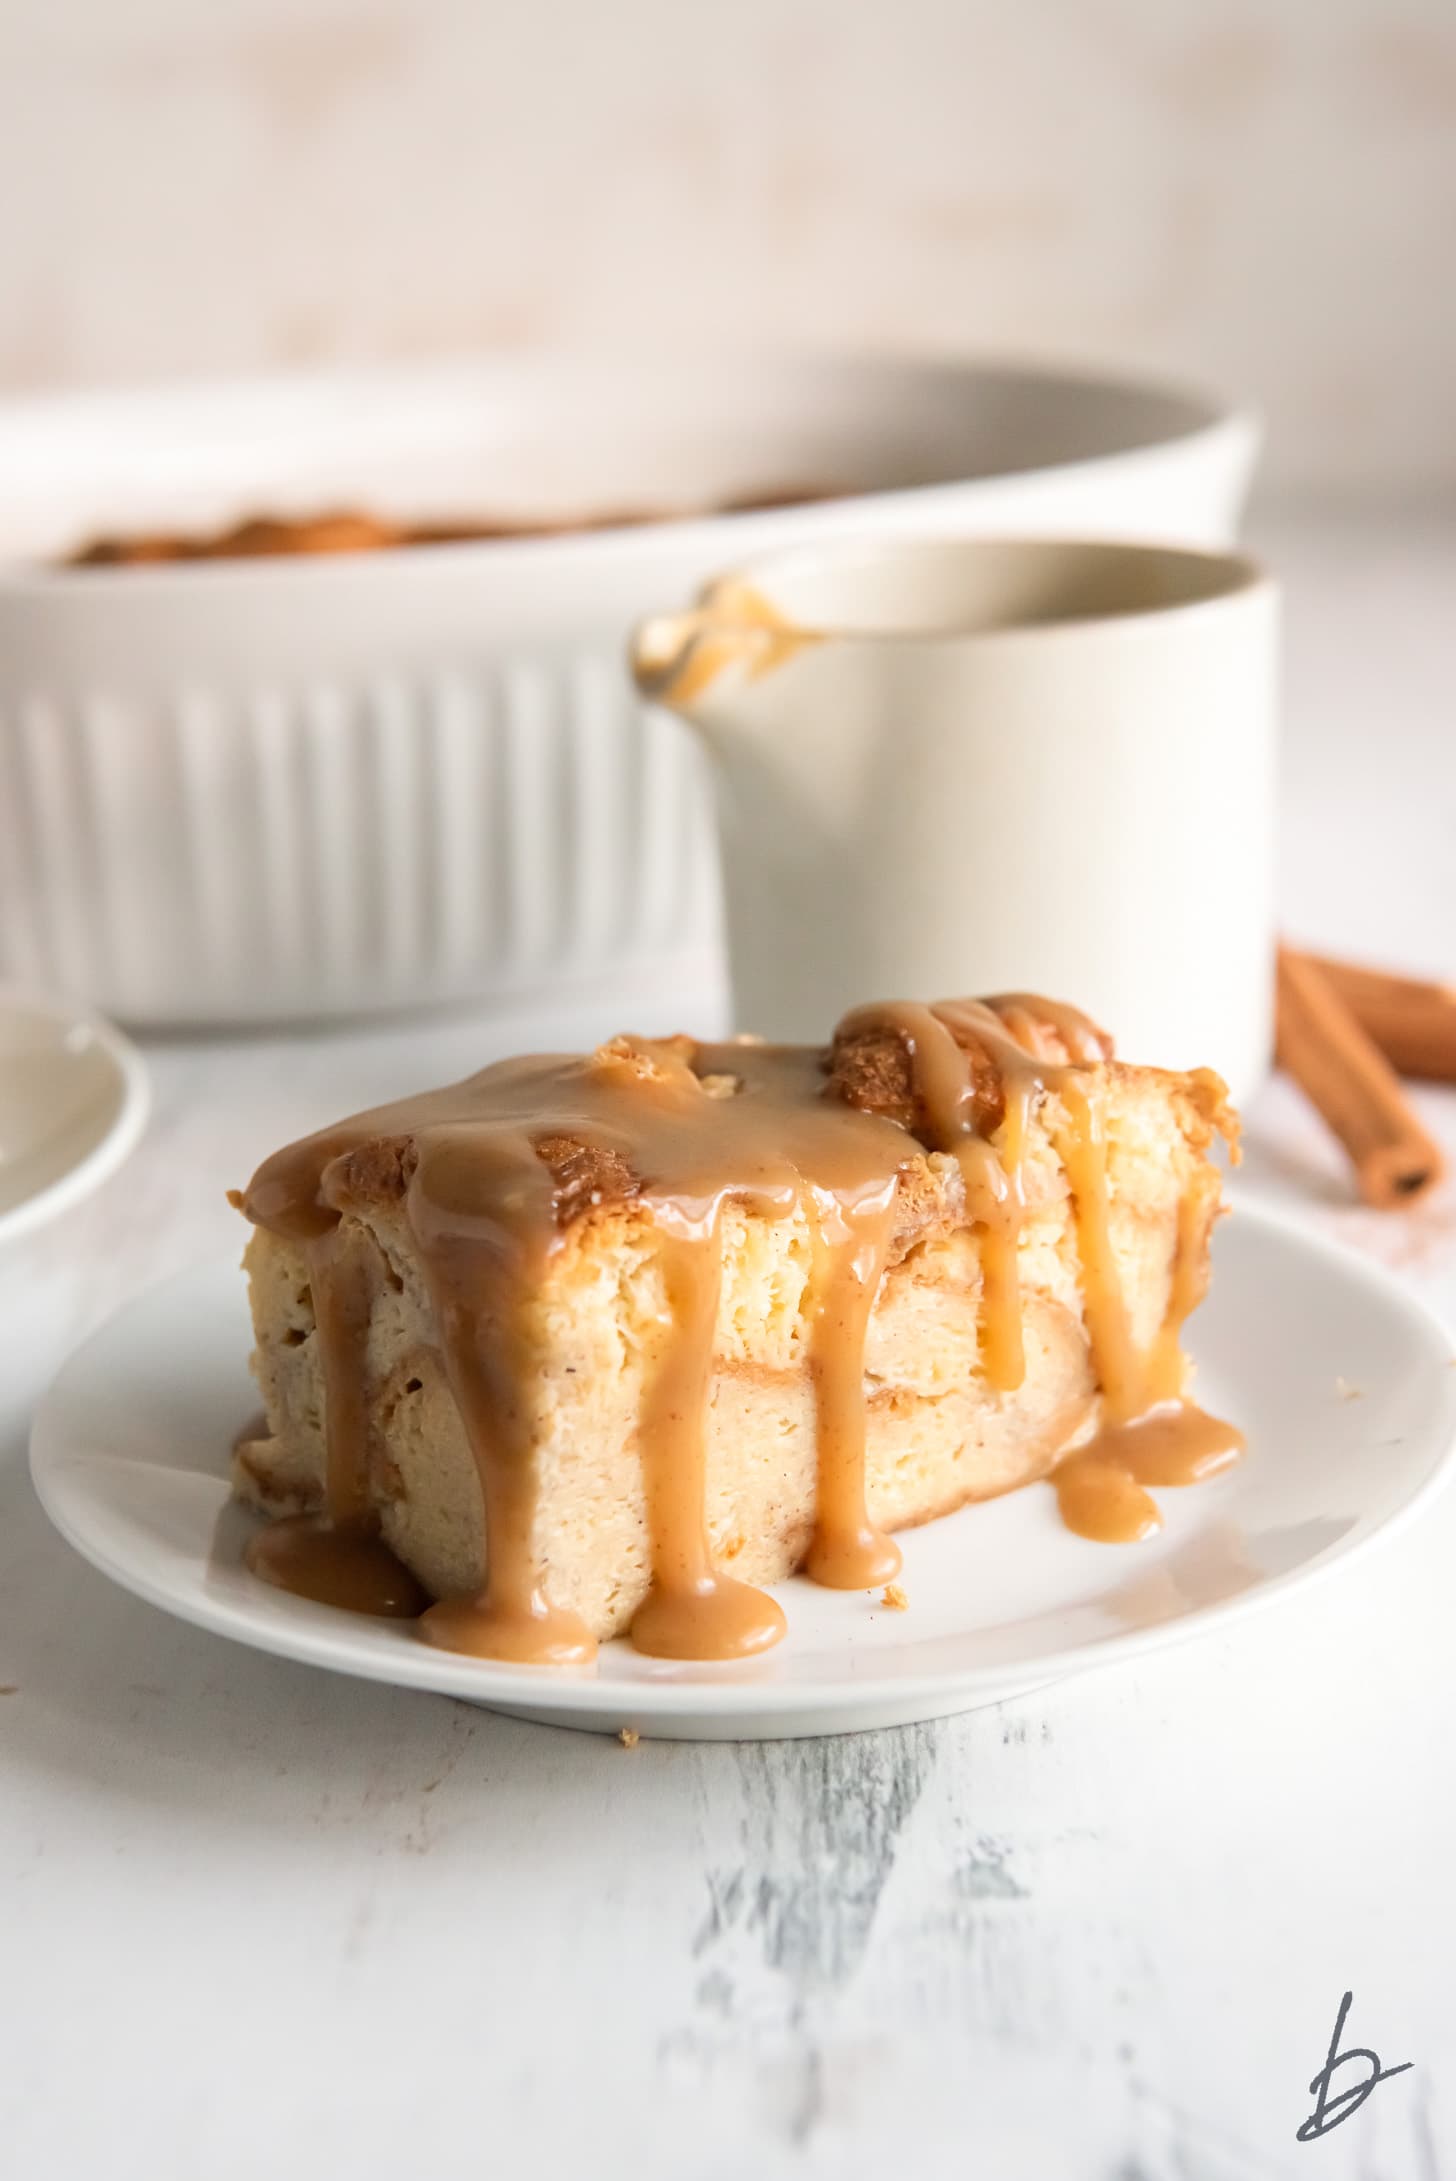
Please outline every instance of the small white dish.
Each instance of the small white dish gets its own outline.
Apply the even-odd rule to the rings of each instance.
[[[831,1593],[797,1578],[779,1588],[790,1630],[779,1649],[751,1663],[706,1667],[649,1660],[617,1641],[586,1674],[483,1663],[431,1649],[407,1625],[357,1619],[268,1589],[240,1564],[251,1519],[227,1501],[228,1444],[253,1409],[243,1284],[233,1263],[186,1276],[133,1302],[69,1362],[39,1411],[30,1450],[35,1487],[57,1528],[105,1574],[179,1617],[283,1657],[468,1700],[542,1723],[679,1738],[777,1737],[880,1728],[977,1708],[1091,1667],[1133,1657],[1244,1613],[1336,1567],[1411,1516],[1449,1471],[1456,1412],[1451,1336],[1383,1270],[1243,1204],[1219,1238],[1214,1289],[1194,1324],[1201,1399],[1248,1431],[1246,1463],[1208,1485],[1159,1494],[1166,1526],[1155,1539],[1130,1548],[1093,1545],[1062,1529],[1051,1490],[1038,1485],[903,1536],[906,1612],[885,1611],[875,1594]]]
[[[140,1137],[151,1103],[145,1067],[135,1047],[105,1020],[40,996],[0,989],[0,1245],[50,1220],[93,1192],[121,1165]]]

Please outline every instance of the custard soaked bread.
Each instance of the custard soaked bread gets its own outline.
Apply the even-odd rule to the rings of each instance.
[[[345,1122],[269,1159],[240,1201],[256,1228],[246,1254],[269,1435],[236,1450],[237,1493],[281,1520],[257,1539],[252,1564],[274,1582],[376,1611],[418,1611],[432,1640],[488,1655],[545,1661],[589,1658],[595,1642],[626,1631],[646,1651],[677,1658],[743,1655],[776,1640],[784,1617],[760,1589],[798,1568],[837,1588],[882,1584],[900,1564],[890,1533],[1044,1475],[1071,1453],[1085,1527],[1122,1535],[1120,1507],[1151,1508],[1137,1475],[1173,1480],[1233,1442],[1188,1406],[1178,1327],[1203,1290],[1221,1188],[1210,1145],[1235,1127],[1218,1077],[1118,1065],[1104,1037],[1071,1009],[1020,995],[988,1002],[875,1005],[845,1018],[828,1049],[621,1039],[588,1057],[506,1061],[458,1086]],[[1152,1414],[1157,1457],[1141,1473],[1130,1449]]]

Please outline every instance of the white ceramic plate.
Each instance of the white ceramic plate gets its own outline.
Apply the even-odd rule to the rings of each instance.
[[[1167,1524],[1156,1539],[1134,1547],[1095,1546],[1062,1529],[1050,1489],[1037,1486],[924,1527],[903,1538],[908,1612],[885,1612],[874,1594],[829,1593],[797,1578],[780,1587],[790,1632],[778,1650],[752,1663],[708,1667],[654,1662],[615,1642],[588,1674],[480,1663],[432,1650],[407,1625],[366,1621],[286,1596],[250,1578],[239,1558],[251,1521],[226,1501],[228,1443],[256,1405],[244,1363],[249,1341],[241,1278],[233,1264],[190,1275],[132,1303],[71,1360],[42,1406],[31,1443],[34,1481],[51,1518],[78,1549],[115,1580],[180,1617],[271,1652],[346,1672],[469,1699],[525,1718],[604,1731],[630,1726],[653,1736],[728,1738],[849,1731],[920,1720],[990,1703],[1086,1668],[1135,1655],[1240,1614],[1332,1568],[1410,1515],[1447,1469],[1456,1420],[1451,1336],[1384,1272],[1265,1213],[1242,1206],[1220,1235],[1214,1290],[1195,1323],[1202,1399],[1247,1429],[1247,1463],[1212,1484],[1159,1494]]]
[[[54,1217],[99,1187],[129,1154],[142,1132],[149,1105],[147,1078],[140,1056],[128,1040],[103,1020],[40,997],[0,990],[0,1245]]]

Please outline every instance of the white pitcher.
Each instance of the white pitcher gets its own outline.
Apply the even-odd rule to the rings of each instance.
[[[1032,989],[1076,1002],[1106,1024],[1124,1058],[1174,1067],[1212,1064],[1242,1096],[1264,1075],[1271,1046],[1277,599],[1273,585],[1249,559],[1152,546],[973,540],[817,547],[757,564],[708,587],[695,609],[646,621],[632,640],[632,667],[642,693],[672,708],[705,738],[716,772],[736,1027],[782,1040],[813,1040],[856,1001]]]

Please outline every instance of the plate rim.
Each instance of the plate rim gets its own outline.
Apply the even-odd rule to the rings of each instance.
[[[1237,1622],[1392,1540],[1450,1484],[1456,1465],[1456,1337],[1438,1313],[1379,1262],[1265,1204],[1242,1198],[1235,1205],[1240,1228],[1262,1231],[1375,1292],[1420,1332],[1433,1364],[1451,1374],[1427,1472],[1401,1502],[1366,1530],[1233,1595],[1192,1606],[1175,1619],[1121,1631],[1009,1665],[961,1666],[887,1678],[849,1668],[842,1679],[822,1682],[714,1680],[711,1667],[662,1681],[606,1682],[592,1674],[468,1659],[420,1645],[417,1652],[352,1654],[347,1633],[331,1626],[254,1617],[223,1597],[183,1596],[123,1554],[114,1553],[75,1516],[65,1481],[67,1471],[87,1466],[53,1446],[61,1403],[93,1351],[127,1314],[170,1291],[195,1287],[200,1274],[237,1273],[234,1259],[211,1258],[133,1294],[68,1355],[36,1409],[28,1444],[32,1485],[50,1522],[73,1549],[118,1586],[172,1617],[269,1655],[387,1685],[493,1705],[547,1721],[554,1715],[665,1723],[696,1716],[742,1722],[745,1736],[754,1736],[753,1718],[846,1720],[804,1732],[846,1731],[854,1716],[890,1701],[907,1722],[956,1709],[943,1700],[964,1690],[967,1709],[1013,1694],[1018,1675],[1041,1686],[1127,1660]]]
[[[9,1244],[41,1227],[90,1196],[124,1164],[144,1133],[151,1109],[150,1075],[142,1055],[132,1040],[104,1015],[59,996],[24,986],[0,985],[0,1014],[10,1010],[41,1016],[66,1029],[87,1028],[116,1070],[118,1095],[115,1113],[100,1139],[73,1165],[9,1209],[0,1211],[0,1247]]]

